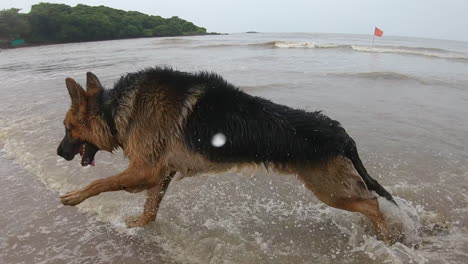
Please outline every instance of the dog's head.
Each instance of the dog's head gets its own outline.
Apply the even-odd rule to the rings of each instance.
[[[99,126],[103,126],[103,121],[99,114],[100,109],[99,102],[104,90],[98,78],[93,73],[87,72],[87,84],[86,91],[72,78],[66,78],[66,86],[71,98],[71,106],[66,115],[64,121],[65,131],[65,135],[60,144],[57,150],[58,155],[69,161],[73,159],[78,153],[82,156],[81,166],[94,165],[94,157],[98,150],[107,148],[102,143],[102,138],[106,135],[96,135],[96,131],[100,131]]]

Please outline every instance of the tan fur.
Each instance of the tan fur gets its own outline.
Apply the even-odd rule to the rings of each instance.
[[[305,186],[313,192],[319,200],[332,207],[349,211],[362,213],[371,221],[378,236],[383,240],[389,242],[391,241],[391,235],[388,231],[384,216],[380,211],[376,197],[368,190],[363,180],[354,167],[350,160],[339,155],[338,157],[328,162],[322,164],[310,166],[301,166],[297,168],[297,174],[300,180],[304,182]]]
[[[93,100],[103,91],[98,79],[92,74],[88,74],[87,89],[86,93],[73,79],[67,78],[67,84],[72,100],[72,106],[65,116],[65,126],[70,129],[72,137],[93,143],[101,149],[111,151],[122,145],[124,153],[130,161],[129,167],[123,172],[114,176],[92,182],[83,189],[68,193],[61,197],[63,205],[76,205],[88,198],[104,192],[123,190],[134,192],[148,190],[148,195],[143,214],[136,220],[128,223],[129,227],[142,226],[154,220],[161,201],[168,186],[176,171],[183,177],[188,177],[203,173],[218,173],[233,169],[251,166],[257,164],[219,163],[211,162],[201,155],[188,150],[182,138],[182,128],[186,118],[197,101],[198,93],[194,95],[181,104],[173,101],[168,94],[161,92],[148,94],[137,92],[127,94],[114,118],[118,134],[113,137],[105,121],[93,111]],[[328,162],[317,164],[269,164],[266,169],[273,169],[283,173],[295,174],[319,199],[328,205],[345,210],[362,213],[370,219],[379,235],[385,240],[390,240],[384,219],[379,210],[377,201],[372,193],[371,194],[349,159],[340,156]],[[158,92],[165,89],[153,89]]]

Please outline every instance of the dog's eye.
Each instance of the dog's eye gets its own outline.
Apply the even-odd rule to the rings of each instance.
[[[65,127],[65,131],[66,135],[71,137],[71,130],[69,128]]]
[[[71,129],[73,129],[73,126],[69,125],[71,126],[67,127],[64,122],[64,125],[66,133],[71,133]]]

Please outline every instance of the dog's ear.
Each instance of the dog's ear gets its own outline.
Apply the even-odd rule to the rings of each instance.
[[[96,75],[95,75],[91,72],[87,72],[87,84],[86,88],[88,97],[92,97],[103,92],[104,89]]]
[[[85,110],[87,102],[86,93],[84,90],[74,79],[70,78],[66,78],[66,86],[71,98],[72,104],[72,108],[80,112],[81,113]]]
[[[96,75],[95,75],[91,72],[87,72],[86,77],[87,75],[86,94],[87,92],[88,102],[88,106],[90,110],[95,110],[99,108],[99,104],[98,102],[99,98],[104,90],[104,89]]]

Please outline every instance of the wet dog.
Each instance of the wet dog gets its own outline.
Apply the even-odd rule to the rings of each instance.
[[[308,112],[277,104],[265,99],[246,94],[214,73],[185,73],[166,68],[151,68],[122,76],[112,89],[105,90],[96,76],[87,72],[86,91],[71,78],[66,78],[66,86],[71,98],[71,106],[64,119],[66,133],[56,153],[67,160],[72,160],[77,153],[82,155],[81,166],[94,165],[94,156],[98,150],[112,151],[121,148],[130,162],[128,168],[117,175],[95,181],[82,189],[60,196],[64,205],[76,205],[88,198],[104,192],[124,190],[130,192],[147,191],[147,198],[142,215],[138,219],[128,223],[128,227],[141,227],[155,220],[159,205],[176,171],[186,178],[201,173],[219,173],[230,169],[253,165],[261,165],[270,170],[296,175],[321,201],[330,206],[349,211],[361,213],[369,218],[380,238],[389,242],[393,239],[379,205],[377,197],[381,196],[394,203],[393,196],[368,174],[359,157],[355,142],[340,124],[319,112]]]

